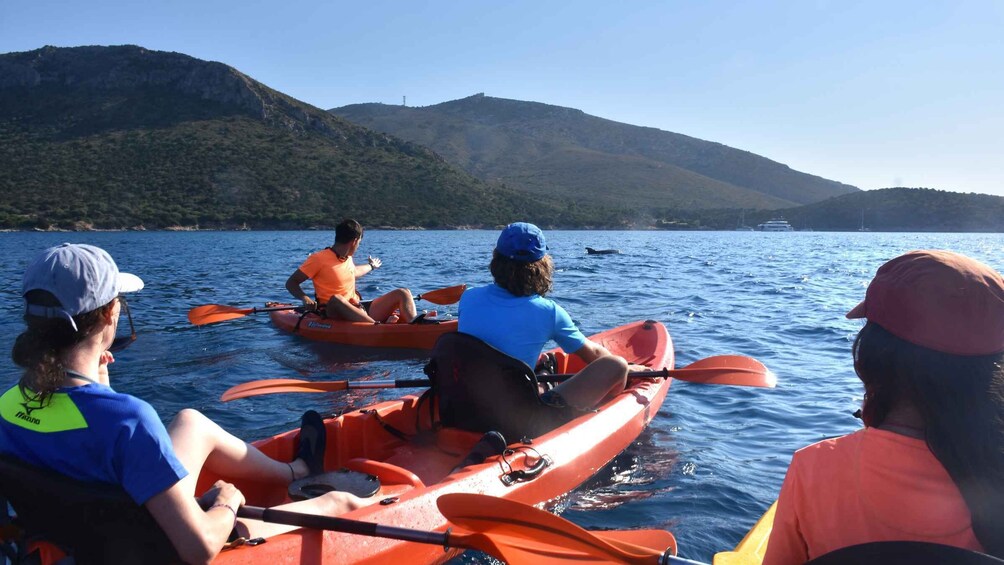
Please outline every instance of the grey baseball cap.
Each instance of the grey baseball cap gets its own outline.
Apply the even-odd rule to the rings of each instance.
[[[143,281],[135,275],[121,272],[109,254],[102,249],[92,245],[63,243],[64,244],[46,249],[32,260],[24,274],[22,284],[22,295],[34,290],[43,290],[53,294],[60,303],[60,307],[50,307],[27,303],[26,314],[50,318],[60,318],[68,320],[75,330],[77,329],[73,316],[92,311],[109,303],[121,293],[136,292],[144,287]]]

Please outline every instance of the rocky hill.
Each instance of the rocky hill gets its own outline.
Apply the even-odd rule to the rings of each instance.
[[[821,201],[837,195],[858,192],[858,188],[801,172],[749,152],[671,132],[620,123],[586,114],[579,110],[538,103],[496,98],[480,95],[420,108],[375,104],[357,104],[334,109],[330,112],[363,126],[427,146],[481,180],[500,180],[513,187],[554,197],[594,199],[602,203],[641,209],[659,207],[682,210],[737,208],[777,209]]]
[[[113,228],[132,227],[159,228],[177,226],[276,228],[332,225],[345,216],[356,216],[369,226],[426,226],[499,225],[519,217],[549,225],[618,225],[620,215],[584,205],[574,209],[473,178],[424,147],[355,125],[276,91],[223,64],[134,46],[46,48],[0,56],[0,228]]]

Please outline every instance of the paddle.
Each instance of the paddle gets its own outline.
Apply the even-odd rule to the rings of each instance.
[[[524,562],[541,563],[540,556],[549,548],[562,548],[559,555],[548,551],[547,556],[560,561],[575,560],[646,564],[681,563],[697,563],[693,561],[675,557],[678,547],[671,533],[663,530],[643,530],[615,532],[591,532],[546,511],[510,500],[472,493],[453,493],[440,496],[436,501],[441,513],[453,524],[488,537],[503,537],[520,543],[501,545],[499,557],[511,564]]]
[[[291,310],[301,309],[303,305],[289,305],[270,307],[238,308],[229,306],[214,304],[210,304],[191,308],[188,313],[188,320],[194,325],[204,325],[241,318],[254,313],[264,312]]]
[[[675,540],[669,532],[658,530],[599,532],[589,532],[558,517],[517,502],[505,501],[505,507],[520,513],[535,512],[549,515],[553,519],[540,522],[540,527],[529,524],[497,528],[495,524],[463,526],[467,531],[455,529],[441,532],[404,528],[342,518],[307,514],[280,509],[243,506],[238,509],[238,516],[273,523],[429,544],[445,547],[479,550],[504,560],[511,565],[577,561],[596,561],[632,563],[694,563],[684,560],[679,560],[668,555],[676,552]],[[439,498],[441,510],[444,498],[448,506],[454,497],[470,497],[492,505],[497,499],[486,495],[465,494],[449,494]]]
[[[209,304],[195,307],[188,311],[188,319],[194,325],[203,325],[221,322],[244,317],[254,313],[302,309],[303,305],[286,305],[270,307],[239,308],[230,306],[215,304]],[[461,284],[434,290],[418,295],[415,299],[422,299],[438,305],[447,305],[456,303],[466,288],[466,284]]]
[[[453,304],[459,301],[463,293],[467,287],[466,283],[449,287],[439,289],[423,293],[414,298],[427,301],[439,305],[448,305]]]
[[[628,379],[668,377],[689,382],[738,386],[771,387],[776,386],[776,376],[761,363],[753,358],[737,355],[720,355],[706,358],[679,369],[666,369],[629,372]],[[239,384],[225,391],[221,397],[223,402],[249,397],[277,393],[303,393],[330,392],[352,389],[405,388],[430,386],[428,379],[375,380],[363,381],[310,381],[295,379],[266,379]],[[573,374],[538,375],[538,382],[560,382],[569,378]]]

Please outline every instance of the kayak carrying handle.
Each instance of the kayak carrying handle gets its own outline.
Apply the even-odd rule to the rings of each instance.
[[[500,479],[505,486],[511,486],[516,483],[535,479],[545,469],[551,465],[554,461],[546,454],[540,456],[538,460],[532,465],[526,469],[509,471],[503,474]]]

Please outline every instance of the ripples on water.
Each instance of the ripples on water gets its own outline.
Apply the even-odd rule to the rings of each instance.
[[[677,535],[683,557],[709,561],[715,551],[731,548],[775,498],[793,449],[823,438],[852,431],[860,425],[851,415],[861,400],[861,388],[851,368],[850,345],[861,324],[842,316],[862,298],[868,281],[882,262],[910,249],[935,248],[960,251],[1004,270],[1004,237],[996,234],[770,233],[731,232],[572,232],[548,232],[548,242],[558,268],[554,294],[585,332],[592,333],[638,319],[656,319],[667,325],[674,339],[678,367],[714,354],[739,353],[760,359],[780,377],[775,390],[703,386],[675,381],[660,413],[638,441],[608,467],[560,503],[566,517],[588,528],[669,528]],[[308,342],[275,332],[263,314],[199,329],[189,325],[185,315],[192,306],[211,303],[248,307],[288,298],[283,285],[288,276],[309,253],[331,243],[331,232],[116,233],[0,234],[5,256],[0,311],[0,348],[8,352],[21,326],[20,278],[27,260],[44,247],[66,241],[92,243],[108,249],[123,268],[144,278],[147,289],[129,299],[140,340],[113,365],[113,386],[150,401],[166,422],[183,407],[196,407],[241,437],[253,440],[295,427],[305,408],[334,412],[399,395],[395,390],[262,397],[222,404],[216,399],[230,386],[257,378],[408,378],[420,372],[423,361],[417,357],[369,354],[363,361],[352,351]],[[491,282],[487,267],[496,232],[370,232],[364,238],[359,254],[381,256],[385,267],[359,281],[365,297],[406,285],[417,293],[463,282],[476,286]],[[620,255],[585,255],[586,246],[621,249]],[[19,374],[5,353],[2,364],[9,383]],[[456,307],[418,304],[454,316]],[[467,562],[491,563],[485,556],[469,556]]]

